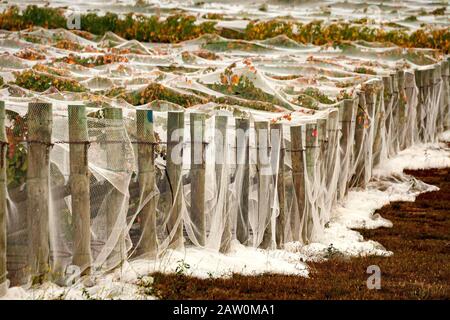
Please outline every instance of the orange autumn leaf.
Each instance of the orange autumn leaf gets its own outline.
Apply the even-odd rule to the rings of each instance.
[[[231,79],[231,83],[234,85],[237,85],[239,83],[240,77],[237,75],[233,75]]]

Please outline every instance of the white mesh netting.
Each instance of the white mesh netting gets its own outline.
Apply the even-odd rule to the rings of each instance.
[[[10,143],[6,155],[8,163],[7,244],[8,278],[14,286],[28,284],[48,273],[53,281],[64,284],[73,279],[74,272],[104,273],[131,259],[158,259],[169,251],[191,246],[227,253],[233,241],[265,249],[281,248],[288,242],[310,243],[320,236],[332,216],[334,206],[345,198],[350,188],[365,188],[371,180],[373,168],[414,143],[436,141],[438,134],[449,127],[449,62],[436,50],[400,49],[396,46],[355,42],[335,49],[315,46],[294,46],[283,37],[246,43],[209,36],[175,45],[143,44],[108,34],[94,42],[65,30],[36,29],[23,32],[2,32],[0,40],[0,74],[7,83],[0,91],[1,99],[5,102],[7,135]],[[30,135],[30,124],[51,127],[51,137],[46,141],[35,141]],[[27,154],[32,147],[42,153],[49,152],[49,161],[30,163]],[[62,39],[78,45],[73,51],[53,45]],[[24,51],[44,54],[43,59],[24,59]],[[86,130],[71,134],[69,129],[75,122]],[[28,42],[26,37],[39,37],[41,43]],[[77,189],[87,185],[88,195]],[[396,179],[411,179],[399,174]]]

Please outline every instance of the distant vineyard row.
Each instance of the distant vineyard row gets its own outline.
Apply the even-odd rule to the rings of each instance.
[[[225,28],[216,28],[216,21],[197,22],[197,18],[191,15],[181,14],[170,15],[165,19],[155,16],[146,16],[130,13],[122,17],[114,13],[107,13],[102,16],[93,13],[81,14],[81,31],[86,31],[98,35],[104,35],[108,30],[128,40],[135,39],[139,41],[150,42],[173,43],[196,38],[204,34],[215,34],[231,39],[262,40],[281,35],[285,35],[300,43],[311,43],[317,45],[333,45],[348,41],[364,40],[371,42],[390,42],[403,47],[430,48],[442,50],[446,54],[450,53],[450,28],[441,28],[423,27],[414,31],[402,27],[390,26],[383,28],[377,27],[366,24],[367,20],[361,19],[357,21],[326,23],[322,21],[315,21],[308,23],[303,23],[287,19],[275,19],[267,21],[250,21],[246,28],[241,32]],[[26,29],[35,26],[39,26],[47,28],[66,28],[67,24],[63,9],[58,8],[38,7],[33,5],[28,7],[21,12],[17,7],[9,7],[0,14],[0,29],[15,31]]]

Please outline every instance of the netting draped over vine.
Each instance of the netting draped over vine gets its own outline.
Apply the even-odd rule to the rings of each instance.
[[[11,54],[25,48],[24,42],[11,34],[0,43],[6,53],[0,57],[1,71],[5,79],[17,80],[0,90],[7,114],[6,126],[9,140],[8,153],[7,249],[8,277],[14,284],[26,284],[49,272],[55,282],[66,283],[76,271],[75,265],[85,272],[102,273],[118,266],[126,259],[157,259],[171,250],[191,246],[227,253],[234,240],[249,246],[272,249],[293,241],[304,244],[314,242],[332,216],[334,206],[345,198],[349,188],[365,187],[371,178],[373,168],[398,152],[416,143],[436,141],[437,134],[449,127],[449,63],[433,51],[416,52],[393,48],[373,48],[363,43],[334,53],[316,46],[314,58],[310,50],[287,48],[275,44],[263,50],[248,48],[222,53],[217,61],[191,56],[188,60],[187,53],[174,45],[172,55],[123,53],[127,60],[100,66],[86,66],[68,61],[36,68],[36,63],[12,58]],[[35,70],[37,83],[45,76],[50,77],[51,86],[40,92],[29,81],[19,82],[16,71]],[[77,79],[86,91],[80,93],[55,89],[67,79]],[[355,66],[367,66],[367,58],[379,53],[384,58],[372,63],[377,75],[355,71]],[[202,38],[182,45],[183,49],[196,50],[207,44],[221,46],[218,41]],[[86,189],[89,195],[83,203],[89,203],[82,219],[78,215]],[[53,36],[53,32],[39,29],[29,33],[34,35]],[[87,227],[90,240],[86,246],[79,234]],[[180,74],[172,63],[179,61],[178,67],[196,70]],[[50,46],[47,52],[59,57],[65,53]],[[170,71],[155,70],[154,66],[173,67]],[[86,40],[72,34],[71,38],[87,44]],[[33,153],[37,162],[25,161]],[[47,253],[44,246],[47,239],[49,244]],[[80,57],[93,55],[85,52]],[[88,45],[100,45],[92,41]]]

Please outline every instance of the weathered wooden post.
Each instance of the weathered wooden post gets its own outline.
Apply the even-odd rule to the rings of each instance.
[[[325,167],[325,160],[324,158],[326,153],[328,141],[328,134],[327,130],[328,122],[328,115],[326,118],[317,120],[318,139],[319,151],[319,162],[321,169],[322,173]]]
[[[236,172],[242,172],[242,186],[238,201],[236,233],[237,239],[244,245],[248,244],[249,236],[249,219],[248,215],[249,197],[249,184],[250,180],[249,165],[249,130],[250,124],[249,119],[239,118],[235,118],[236,136],[236,157],[237,159]]]
[[[273,227],[272,216],[272,212],[271,207],[267,208],[267,204],[266,200],[270,198],[270,193],[269,184],[272,177],[271,173],[269,153],[269,123],[266,121],[257,121],[254,123],[255,127],[257,155],[258,185],[258,225],[264,225],[264,233],[262,242],[260,245],[261,248],[271,248],[274,243],[272,227]]]
[[[417,123],[416,130],[415,136],[416,134],[416,140],[423,142],[424,138],[424,134],[423,125],[425,116],[424,111],[424,106],[426,98],[426,90],[427,82],[426,84],[427,74],[427,70],[425,69],[421,70],[417,69],[414,72],[416,85],[418,89],[418,103],[416,109],[416,125]],[[413,141],[416,142],[418,141]]]
[[[436,129],[433,131],[431,131],[431,141],[435,141],[440,133],[443,131],[443,120],[444,116],[443,111],[443,86],[441,86],[442,77],[442,73],[441,64],[437,63],[435,66],[433,74],[433,88],[434,94],[436,98],[437,107],[436,105],[437,110],[434,114],[434,125]]]
[[[317,188],[318,180],[319,178],[317,174],[319,152],[318,127],[317,123],[306,123],[305,142],[305,158],[307,181],[306,188],[312,188],[306,193],[318,197],[317,193],[313,192],[314,188]],[[307,243],[311,239],[313,224],[313,219],[314,209],[318,208],[316,199],[306,198],[306,212],[305,217],[306,219],[303,228],[304,239]]]
[[[326,173],[326,169],[327,161],[326,156],[328,145],[328,133],[327,129],[328,123],[328,114],[326,118],[317,120],[318,140],[319,149],[318,154],[319,168],[320,182],[322,186],[325,186]],[[325,197],[325,192],[324,195]]]
[[[191,180],[191,219],[195,227],[193,231],[196,238],[200,246],[204,246],[206,239],[205,210],[205,155],[204,148],[205,126],[205,114],[199,113],[190,113],[190,128],[191,150],[191,170],[190,174]]]
[[[428,69],[424,70],[423,79],[422,78],[423,84],[423,89],[424,93],[423,102],[425,102],[421,105],[422,109],[421,111],[422,115],[421,119],[422,121],[420,135],[421,141],[425,142],[429,142],[429,137],[427,134],[429,130],[427,130],[432,123],[432,116],[431,112],[435,110],[430,110],[432,98],[433,84],[433,75],[434,71],[433,67]]]
[[[328,140],[326,152],[326,160],[325,162],[326,168],[325,172],[326,176],[326,184],[328,192],[331,190],[332,183],[337,183],[337,179],[333,182],[333,176],[337,168],[340,168],[340,164],[336,164],[339,158],[340,163],[339,153],[339,109],[335,109],[328,114],[327,132]]]
[[[278,123],[271,123],[271,140],[272,152],[276,152],[278,148],[279,150],[277,174],[273,177],[273,181],[277,182],[276,186],[279,206],[279,210],[278,215],[276,219],[276,243],[278,248],[282,248],[285,242],[284,237],[286,221],[285,198],[285,191],[284,170],[285,152],[285,148],[283,134],[283,128],[282,124]],[[279,146],[275,150],[275,146]]]
[[[433,140],[433,136],[436,134],[436,124],[435,119],[436,111],[437,104],[435,104],[436,100],[434,98],[435,89],[434,82],[435,75],[437,68],[436,63],[432,68],[428,69],[427,78],[427,94],[428,100],[427,98],[428,103],[425,110],[424,129],[424,142],[430,142]]]
[[[432,69],[430,69],[429,98],[432,103],[428,107],[426,126],[427,127],[426,134],[426,142],[434,142],[436,137],[438,133],[440,133],[438,125],[438,120],[442,119],[439,117],[440,113],[440,102],[437,98],[439,89],[438,85],[441,78],[440,71],[440,64],[436,63],[438,64],[434,64]]]
[[[357,105],[357,100],[345,99],[341,105],[339,112],[341,133],[342,133],[340,140],[341,152],[341,157],[340,161],[341,165],[341,169],[339,181],[338,192],[339,199],[342,199],[347,193],[350,182],[351,172],[354,160],[353,151],[355,128],[355,117]]]
[[[365,187],[364,182],[364,178],[365,170],[364,165],[365,161],[364,146],[366,138],[365,139],[367,117],[365,92],[361,90],[358,94],[358,106],[356,114],[355,127],[355,134],[353,150],[353,159],[354,157],[353,166],[354,172],[350,172],[353,174],[352,182],[352,186],[358,186]],[[342,166],[340,170],[343,170]]]
[[[73,225],[73,264],[79,266],[83,274],[89,274],[91,265],[91,252],[90,211],[90,196],[88,158],[88,148],[89,144],[88,137],[86,110],[84,105],[68,105],[69,132],[70,170],[70,175],[69,179],[70,183],[72,213]]]
[[[218,186],[217,193],[218,191],[217,197],[218,201],[222,201],[222,210],[225,215],[223,218],[225,221],[224,228],[221,241],[220,252],[225,253],[229,251],[232,238],[232,218],[228,209],[228,191],[229,180],[228,171],[224,169],[227,167],[228,153],[226,152],[227,144],[227,130],[228,116],[215,115],[215,162],[216,184]]]
[[[372,174],[372,169],[374,158],[374,151],[373,147],[378,133],[378,125],[380,121],[379,117],[381,97],[381,81],[377,79],[364,84],[365,105],[364,110],[367,115],[364,120],[364,138],[361,147],[360,162],[356,174],[357,181],[356,185],[359,187],[365,188]]]
[[[413,118],[407,113],[410,113],[414,110],[408,110],[408,108],[416,108],[416,105],[409,105],[411,101],[413,95],[416,89],[416,84],[415,73],[409,72],[403,72],[403,84],[405,101],[404,116],[405,121],[404,124],[404,143],[403,147],[406,148],[410,146],[418,140],[417,135],[417,130],[418,125],[417,118]],[[418,105],[420,102],[418,99]]]
[[[390,76],[382,76],[383,85],[382,90],[378,93],[381,97],[381,99],[377,99],[375,110],[375,116],[374,123],[375,127],[374,136],[374,140],[372,149],[373,151],[373,166],[379,165],[380,160],[383,155],[382,152],[383,144],[383,136],[387,136],[388,132],[386,129],[386,112],[385,108],[389,108],[388,114],[390,113],[392,94],[392,85]],[[383,98],[383,104],[381,103],[382,101]]]
[[[366,110],[368,114],[368,121],[367,125],[368,127],[367,138],[364,142],[364,150],[365,152],[363,160],[364,160],[364,172],[363,187],[365,188],[371,177],[372,173],[373,163],[374,159],[373,146],[377,136],[378,130],[379,114],[381,101],[382,97],[380,95],[382,87],[382,83],[380,79],[376,79],[368,83],[367,82],[365,86],[366,106]]]
[[[7,211],[6,201],[7,201],[6,189],[7,185],[6,172],[6,160],[7,140],[5,126],[5,105],[4,101],[0,101],[0,152],[1,150],[0,157],[0,297],[6,293],[7,289],[7,247],[6,249],[7,241],[7,231],[6,227]]]
[[[421,129],[419,132],[420,138],[422,142],[426,142],[426,131],[427,117],[429,116],[427,113],[427,109],[428,107],[427,102],[429,102],[429,99],[431,95],[432,73],[432,69],[424,69],[422,75],[422,81],[423,99],[423,103],[421,106],[421,112],[422,116],[421,119]]]
[[[383,97],[383,93],[382,80],[376,79],[370,87],[370,91],[365,99],[368,103],[368,110],[371,118],[370,125],[370,130],[372,137],[371,145],[369,147],[369,153],[371,156],[371,162],[367,164],[366,169],[368,169],[369,174],[367,176],[366,184],[371,176],[371,171],[374,166],[378,160],[378,156],[380,152],[379,147],[381,147],[381,125],[384,121],[382,119],[383,111],[381,108]]]
[[[398,75],[398,71],[390,75],[391,76],[392,90],[392,94],[393,98],[391,111],[389,119],[388,118],[390,128],[389,129],[390,140],[391,140],[389,148],[389,156],[393,156],[398,152],[399,148],[399,120],[400,122],[399,115],[399,98]]]
[[[313,169],[318,166],[319,147],[319,143],[318,136],[319,138],[318,127],[318,123],[306,123],[305,147],[306,171],[310,180],[310,182],[314,182],[316,175],[316,170]]]
[[[443,90],[442,89],[443,99],[443,130],[446,131],[450,129],[450,64],[448,60],[441,61],[442,77],[443,82],[442,86]]]
[[[406,132],[407,126],[407,101],[405,89],[405,74],[403,70],[399,70],[397,73],[398,87],[398,123],[397,130],[398,144],[399,148],[397,149],[400,151],[406,148],[407,142]]]
[[[306,200],[305,191],[305,163],[304,140],[304,125],[297,126],[291,126],[290,130],[291,142],[291,149],[292,175],[295,195],[296,197],[299,217],[291,217],[291,229],[295,230],[293,223],[295,222],[296,218],[298,218],[300,222],[302,221],[305,213]],[[298,233],[293,233],[293,240],[296,241],[303,240],[302,233],[300,229]]]
[[[443,115],[441,114],[442,104],[442,92],[443,91],[439,92],[439,88],[441,80],[441,66],[439,62],[434,65],[432,76],[432,87],[433,97],[436,97],[435,101],[436,103],[436,109],[433,113],[432,121],[435,123],[431,124],[436,128],[430,132],[431,134],[430,138],[433,143],[442,131],[442,121]]]
[[[167,148],[166,167],[172,194],[172,206],[170,215],[168,221],[168,228],[170,240],[169,247],[173,249],[177,249],[182,247],[184,243],[183,232],[182,205],[182,182],[181,177],[182,157],[184,138],[184,112],[168,112],[167,135]]]
[[[44,281],[46,275],[49,271],[49,177],[50,173],[49,166],[49,161],[51,145],[52,125],[52,104],[36,102],[28,105],[28,158],[27,181],[26,185],[27,193],[27,205],[29,260],[29,264],[32,283],[40,283]]]
[[[137,148],[138,152],[138,177],[140,193],[140,202],[144,204],[139,214],[140,222],[141,237],[138,250],[140,256],[152,258],[156,257],[158,249],[158,242],[156,226],[156,201],[154,155],[154,146],[155,140],[153,126],[153,111],[148,109],[136,109],[136,124],[138,144]]]
[[[111,268],[122,262],[126,257],[125,236],[126,216],[126,212],[123,212],[124,207],[125,195],[119,190],[115,186],[111,185],[111,190],[106,201],[106,227],[107,243],[109,243],[110,249],[109,256],[106,261],[106,267]],[[104,109],[104,116],[107,122],[107,125],[112,129],[108,131],[106,146],[107,166],[109,170],[118,174],[124,171],[123,167],[125,162],[124,145],[125,143],[123,135],[122,108],[117,108],[109,107]]]

